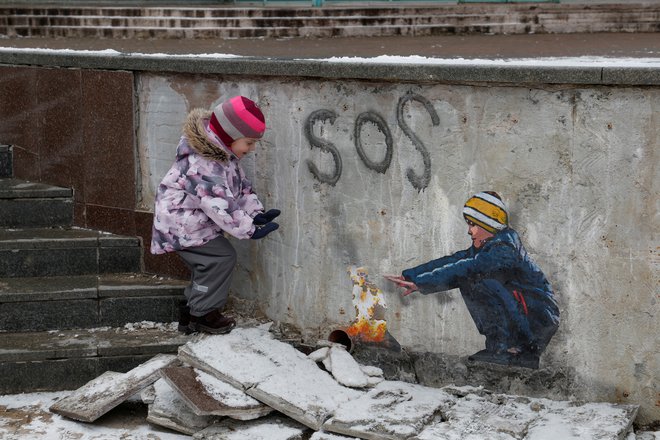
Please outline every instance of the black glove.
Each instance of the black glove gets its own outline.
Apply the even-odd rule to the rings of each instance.
[[[260,227],[257,227],[251,237],[251,239],[260,239],[279,228],[279,224],[278,224],[274,222],[270,222]]]
[[[256,215],[253,219],[253,223],[256,225],[264,225],[270,222],[278,216],[280,215],[281,211],[277,209],[271,209],[264,213],[260,213]]]

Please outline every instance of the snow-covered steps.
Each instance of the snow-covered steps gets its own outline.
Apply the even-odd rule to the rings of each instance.
[[[179,303],[184,299],[183,290],[187,282],[136,273],[87,275],[66,277],[0,278],[0,329],[6,331],[38,331],[58,329],[85,328],[123,325],[127,322],[149,321],[160,322],[171,322],[178,319]]]
[[[75,388],[107,370],[121,373],[160,353],[176,353],[178,346],[187,340],[176,329],[185,281],[167,279],[142,273],[142,246],[138,238],[73,227],[73,190],[40,183],[28,182],[13,178],[13,151],[11,146],[0,145],[0,393],[12,393]],[[135,328],[135,322],[145,323],[164,322],[167,326],[142,325]]]
[[[517,33],[622,32],[657,32],[660,18],[660,6],[651,2],[621,4],[599,4],[595,5],[542,3],[526,4],[448,4],[432,5],[426,4],[379,7],[350,5],[316,8],[288,6],[260,7],[193,6],[189,7],[134,7],[108,6],[98,7],[25,5],[20,7],[0,7],[0,36],[13,37],[180,38],[335,37],[461,34],[474,33]]]
[[[75,389],[107,371],[122,373],[126,372],[160,353],[176,354],[178,347],[186,342],[190,337],[178,332],[175,323],[166,324],[149,322],[127,324],[122,327],[109,327],[89,329],[57,330],[42,332],[0,333],[0,394],[13,394],[25,392]]]
[[[73,192],[70,188],[65,188],[39,183],[10,178],[0,179],[0,227],[10,228],[23,227],[53,227],[66,226],[72,224],[74,207]]]
[[[141,268],[141,246],[138,238],[121,236],[97,231],[73,228],[69,229],[59,228],[29,228],[25,229],[0,229],[0,277],[38,277],[130,272],[139,272]]]

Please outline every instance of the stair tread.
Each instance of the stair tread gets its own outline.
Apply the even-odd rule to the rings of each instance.
[[[119,274],[64,276],[0,278],[0,303],[27,301],[43,301],[126,296],[181,295],[183,288],[187,285],[188,281],[167,278],[138,273],[125,273]]]
[[[47,184],[22,180],[13,178],[0,179],[0,198],[10,199],[11,198],[53,198],[72,197],[72,190],[69,188],[65,188]]]
[[[177,347],[188,341],[191,337],[177,331],[177,323],[156,323],[146,321],[128,324],[123,327],[104,327],[88,329],[60,330],[54,330],[38,332],[0,332],[3,342],[0,351],[0,362],[18,362],[37,361],[105,356],[115,356],[169,352],[176,351]]]
[[[16,229],[0,229],[0,249],[20,249],[40,247],[48,247],[59,246],[63,243],[70,247],[95,247],[99,245],[107,247],[118,246],[139,246],[139,238],[112,234],[106,232],[73,227],[75,228],[38,228]]]

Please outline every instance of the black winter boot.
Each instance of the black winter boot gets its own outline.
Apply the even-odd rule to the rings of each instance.
[[[230,332],[235,326],[236,322],[233,318],[222,315],[219,310],[214,310],[201,317],[190,316],[190,328],[194,330],[214,334],[225,334]]]
[[[180,305],[179,312],[178,331],[187,334],[191,334],[194,330],[190,326],[191,317],[190,313],[190,309],[185,303]]]

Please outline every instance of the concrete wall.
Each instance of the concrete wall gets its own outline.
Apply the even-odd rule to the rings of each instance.
[[[658,163],[660,89],[657,85],[643,86],[633,81],[610,84],[601,70],[598,81],[586,80],[582,70],[574,83],[558,80],[562,72],[540,72],[541,82],[531,72],[513,71],[508,82],[454,80],[447,74],[441,79],[396,80],[355,69],[353,75],[333,75],[329,68],[319,68],[317,77],[258,73],[269,68],[265,62],[243,75],[235,75],[240,66],[203,74],[145,69],[133,72],[135,98],[136,216],[149,216],[156,186],[171,163],[185,114],[194,107],[212,107],[220,98],[241,93],[261,103],[269,127],[256,155],[245,160],[245,167],[265,205],[282,209],[281,229],[262,241],[233,241],[241,256],[233,288],[235,296],[258,302],[270,318],[300,329],[307,340],[325,336],[333,329],[348,325],[355,316],[348,266],[364,266],[385,295],[388,332],[408,351],[462,357],[484,347],[457,291],[404,298],[380,277],[469,246],[468,232],[460,213],[466,198],[478,190],[498,190],[509,207],[513,227],[519,231],[528,250],[552,282],[561,308],[561,326],[541,360],[542,372],[564,376],[564,396],[641,404],[640,424],[660,420],[658,326],[658,194],[660,182]],[[525,393],[526,387],[512,379],[508,389]],[[18,134],[2,143],[21,143]]]

